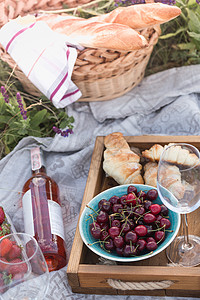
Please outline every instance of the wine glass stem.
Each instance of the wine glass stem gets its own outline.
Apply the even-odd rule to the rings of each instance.
[[[190,248],[191,246],[190,242],[189,241],[188,226],[187,214],[183,214],[182,217],[183,230],[184,240],[185,246],[186,248]]]

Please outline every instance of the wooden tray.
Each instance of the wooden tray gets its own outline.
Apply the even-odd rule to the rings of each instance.
[[[68,281],[74,293],[128,295],[168,296],[196,297],[200,297],[200,266],[196,267],[178,267],[170,266],[164,251],[154,257],[135,263],[119,263],[116,265],[106,265],[99,264],[99,257],[88,249],[83,243],[77,226],[67,270]],[[87,181],[83,198],[80,215],[86,204],[96,195],[100,192],[117,184],[113,179],[106,177],[102,167],[104,146],[104,136],[98,136],[96,140]],[[131,147],[136,147],[142,150],[150,148],[153,144],[158,143],[164,145],[173,142],[185,142],[190,143],[200,149],[200,136],[127,136],[126,139]],[[133,283],[138,282],[146,283],[155,282],[171,281],[172,283],[169,287],[165,288],[150,290],[124,290],[113,288],[108,283],[108,278],[116,281],[129,282]],[[189,233],[200,236],[200,208],[189,214],[188,218],[189,224]]]

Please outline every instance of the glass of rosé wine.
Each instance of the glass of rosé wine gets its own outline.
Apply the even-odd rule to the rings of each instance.
[[[159,160],[157,176],[157,185],[158,193],[162,201],[167,208],[182,215],[182,235],[176,237],[174,240],[166,250],[167,256],[171,263],[187,267],[192,267],[200,264],[200,237],[195,235],[189,234],[188,227],[187,215],[197,209],[200,205],[200,154],[198,149],[192,145],[184,143],[174,143],[165,147]]]
[[[22,233],[13,233],[6,235],[0,239],[0,300],[42,300],[46,294],[49,284],[49,271],[45,259],[39,246],[37,242],[33,237],[28,234]]]

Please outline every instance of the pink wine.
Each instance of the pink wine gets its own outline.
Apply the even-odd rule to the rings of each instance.
[[[38,147],[31,150],[32,177],[26,182],[23,188],[23,196],[22,201],[24,220],[25,232],[35,237],[43,253],[50,271],[54,271],[64,267],[67,263],[67,258],[65,249],[63,220],[59,196],[59,189],[57,183],[48,176],[47,176],[45,167],[43,161],[42,153],[39,147]]]

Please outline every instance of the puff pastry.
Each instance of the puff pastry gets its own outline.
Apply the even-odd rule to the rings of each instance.
[[[185,191],[185,186],[182,184],[181,179],[181,174],[178,167],[174,165],[170,165],[165,169],[161,170],[159,173],[159,180],[162,186],[171,191],[174,196],[178,199],[179,199],[183,198]]]
[[[164,149],[168,148],[166,147],[168,146],[172,146],[166,150],[164,160],[171,163],[175,163],[178,165],[182,165],[191,167],[194,166],[199,165],[199,159],[194,153],[190,153],[187,149],[183,149],[181,146],[177,145],[174,145],[173,147],[173,143],[169,143],[171,144],[165,146]]]
[[[160,159],[160,157],[163,151],[163,146],[159,145],[160,144],[156,144],[154,145],[148,150],[146,150],[142,152],[142,156],[148,159],[153,162],[159,161]]]
[[[142,166],[139,162],[141,157],[131,150],[122,133],[118,132],[115,132],[106,136],[104,140],[104,144],[106,148],[104,152],[104,156],[103,167],[104,171],[111,177],[119,184],[139,183],[142,184],[144,183],[141,173]]]
[[[147,162],[149,163],[145,164],[144,169],[144,180],[146,185],[148,185],[152,186],[157,187],[157,178],[158,164],[155,162]]]

